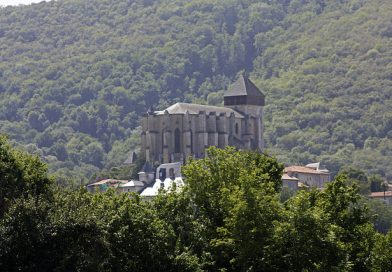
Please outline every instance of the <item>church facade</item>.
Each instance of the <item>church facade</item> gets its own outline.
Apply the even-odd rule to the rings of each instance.
[[[236,82],[232,84],[224,95],[224,107],[184,103],[177,103],[161,111],[150,111],[142,116],[141,154],[147,162],[155,165],[173,162],[184,162],[188,157],[201,158],[205,157],[205,150],[210,146],[215,146],[221,148],[228,146],[234,146],[240,149],[263,151],[263,109],[265,98],[262,92],[246,77],[241,76]]]

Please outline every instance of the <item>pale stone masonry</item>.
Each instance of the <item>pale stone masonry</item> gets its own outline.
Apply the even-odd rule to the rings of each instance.
[[[150,111],[143,115],[142,122],[141,147],[141,155],[145,157],[146,161],[154,165],[173,162],[184,162],[187,157],[203,158],[207,147],[212,146],[223,148],[229,145],[242,149],[263,151],[263,117],[264,95],[248,78],[241,76],[229,89],[224,95],[224,107],[182,103],[177,103],[161,111]]]

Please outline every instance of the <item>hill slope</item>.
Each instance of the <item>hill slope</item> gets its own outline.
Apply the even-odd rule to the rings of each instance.
[[[181,0],[95,0],[91,1],[66,0],[21,7],[0,8],[0,130],[31,152],[39,154],[47,160],[52,171],[61,176],[87,177],[101,168],[109,168],[121,164],[128,151],[137,146],[137,128],[139,115],[150,106],[161,108],[177,101],[217,104],[222,103],[221,93],[240,71],[246,70],[267,95],[266,118],[266,144],[270,152],[287,162],[298,163],[320,160],[335,172],[343,165],[351,165],[392,178],[392,168],[388,159],[392,154],[391,61],[392,55],[391,36],[392,4],[387,0],[306,0],[225,1]]]
[[[295,26],[291,31],[287,31],[255,61],[255,70],[260,78],[266,79],[264,83],[268,90],[269,105],[268,112],[269,119],[267,137],[276,154],[285,154],[285,161],[302,162],[320,160],[336,171],[341,165],[350,164],[369,172],[378,173],[391,177],[391,163],[388,158],[392,155],[392,69],[392,3],[388,1],[365,1],[363,6],[352,1],[352,5],[346,5],[342,9],[330,11],[307,20],[305,24]]]

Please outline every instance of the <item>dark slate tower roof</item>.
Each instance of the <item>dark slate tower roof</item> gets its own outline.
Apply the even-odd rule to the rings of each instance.
[[[258,105],[263,106],[265,97],[264,95],[256,86],[250,79],[242,75],[241,75],[236,82],[231,85],[228,90],[224,95],[224,102],[225,106],[236,105]]]
[[[258,96],[263,96],[264,98],[264,95],[255,85],[250,79],[242,75],[237,79],[237,81],[232,84],[224,95],[224,97],[231,96],[241,96],[245,95]]]

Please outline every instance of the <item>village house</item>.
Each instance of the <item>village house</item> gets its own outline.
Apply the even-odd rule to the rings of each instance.
[[[291,187],[300,186],[314,188],[318,188],[320,189],[325,187],[326,183],[330,182],[330,172],[326,169],[320,168],[320,163],[313,163],[305,166],[289,166],[285,168],[283,172],[284,174],[282,178],[283,185]],[[297,183],[297,185],[289,185],[292,183]]]
[[[106,179],[95,182],[87,185],[87,189],[88,191],[93,193],[96,192],[104,192],[108,190],[110,188],[117,189],[129,182],[128,181],[128,180],[107,179]]]
[[[295,177],[292,177],[286,174],[283,174],[282,179],[282,187],[286,187],[293,191],[298,191],[299,187],[299,179]]]

